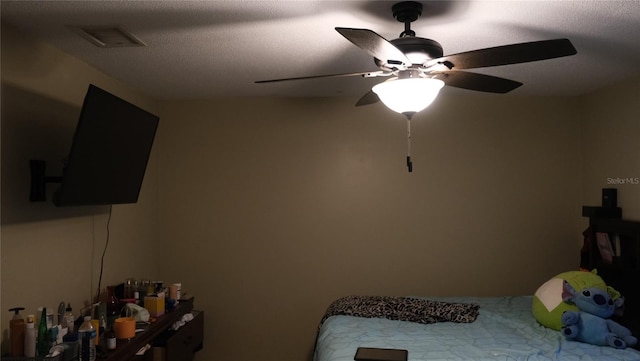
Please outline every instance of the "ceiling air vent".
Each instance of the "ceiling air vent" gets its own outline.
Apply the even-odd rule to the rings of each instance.
[[[98,47],[108,48],[113,47],[135,47],[146,46],[146,44],[129,32],[119,27],[107,26],[100,27],[96,26],[87,26],[85,27],[81,27],[75,28],[78,33]]]

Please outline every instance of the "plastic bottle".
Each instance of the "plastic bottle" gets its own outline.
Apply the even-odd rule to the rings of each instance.
[[[73,313],[72,312],[72,308],[68,302],[64,315],[63,320],[64,320],[63,327],[64,328],[68,328],[68,333],[73,333],[74,331],[74,327],[75,317]]]
[[[79,361],[96,361],[96,349],[95,345],[96,331],[92,324],[91,320],[91,316],[85,316],[84,321],[78,330],[80,346]]]
[[[24,346],[24,356],[26,357],[35,358],[36,354],[36,338],[35,319],[35,315],[28,315],[26,319],[26,324]]]
[[[39,319],[39,324],[37,332],[37,339],[36,352],[38,357],[44,357],[48,354],[49,348],[48,334],[47,321],[47,317],[46,308],[43,307],[40,320]]]
[[[24,356],[25,330],[25,322],[19,312],[25,308],[19,307],[8,310],[14,312],[13,318],[10,322],[10,332],[9,336],[10,342],[10,355],[14,357],[20,357]]]
[[[100,314],[99,319],[99,332],[98,334],[99,340],[98,344],[103,350],[107,348],[106,344],[107,338],[106,339],[107,323],[104,314]]]
[[[64,302],[60,302],[58,308],[58,321],[57,325],[58,325],[62,326],[65,322],[64,318],[64,314],[66,309],[65,304]]]
[[[93,306],[93,311],[91,320],[92,324],[93,327],[96,333],[94,340],[95,345],[98,346],[100,342],[101,334],[102,330],[100,328],[100,303],[95,303]]]

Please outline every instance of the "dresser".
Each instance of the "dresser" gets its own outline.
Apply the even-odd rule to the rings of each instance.
[[[117,346],[115,350],[109,351],[106,357],[98,357],[97,361],[127,361],[131,360],[142,361],[187,361],[192,360],[196,352],[203,347],[204,312],[193,309],[194,298],[181,300],[176,308],[157,318],[155,322],[144,327],[144,331],[136,333],[135,337],[130,340],[117,340]],[[195,317],[177,330],[171,330],[172,326],[187,313],[191,313]],[[139,351],[147,346],[151,346],[142,355],[138,355]]]

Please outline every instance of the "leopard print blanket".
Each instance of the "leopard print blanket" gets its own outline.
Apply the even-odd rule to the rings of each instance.
[[[320,323],[320,327],[326,319],[335,315],[344,315],[369,318],[383,318],[427,324],[438,322],[472,323],[477,319],[480,305],[472,303],[453,303],[406,297],[374,296],[353,296],[341,298],[333,302],[328,308]]]

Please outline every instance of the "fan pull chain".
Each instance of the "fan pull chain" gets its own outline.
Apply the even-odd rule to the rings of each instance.
[[[406,157],[407,162],[408,172],[412,172],[411,150],[411,124],[410,117],[407,117],[407,141],[408,145],[407,152],[407,159]]]

